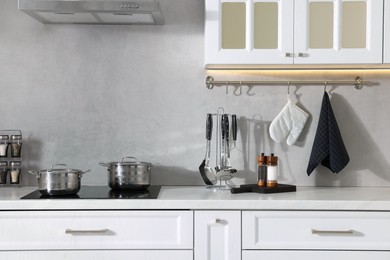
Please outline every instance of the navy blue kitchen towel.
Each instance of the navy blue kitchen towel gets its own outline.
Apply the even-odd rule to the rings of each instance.
[[[324,166],[328,168],[334,173],[338,173],[348,164],[350,159],[341,136],[339,128],[330,103],[329,96],[325,90],[323,97],[319,121],[313,145],[310,158],[307,169],[307,173],[309,176],[312,172],[320,163]]]

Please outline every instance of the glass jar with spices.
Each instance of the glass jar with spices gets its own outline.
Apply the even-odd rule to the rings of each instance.
[[[10,183],[13,184],[19,184],[21,172],[21,162],[19,161],[11,161],[10,164]]]
[[[0,184],[6,184],[7,180],[8,168],[8,163],[5,161],[0,161]]]
[[[0,135],[0,157],[7,157],[7,153],[9,144],[9,136],[7,135]]]
[[[22,138],[22,135],[11,135],[10,145],[11,147],[11,157],[16,158],[17,156],[17,158],[21,157]]]

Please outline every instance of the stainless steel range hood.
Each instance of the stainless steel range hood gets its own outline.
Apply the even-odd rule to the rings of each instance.
[[[74,24],[157,24],[159,25],[165,23],[161,12],[159,3],[155,0],[140,0],[132,2],[109,0],[90,0],[86,1],[64,0],[18,0],[18,8],[32,17],[43,23],[54,24],[65,24],[69,23]]]

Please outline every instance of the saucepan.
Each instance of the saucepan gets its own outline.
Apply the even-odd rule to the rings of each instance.
[[[70,195],[75,194],[80,191],[81,179],[82,175],[90,170],[83,171],[76,169],[71,169],[65,164],[54,164],[48,169],[36,171],[28,171],[32,174],[35,174],[38,181],[38,188],[40,192],[44,195],[54,196],[59,195]]]
[[[142,162],[138,161],[135,157],[125,156],[120,162],[99,163],[100,166],[107,167],[108,173],[108,183],[110,188],[114,190],[143,190],[147,189],[150,185],[152,164],[148,162]]]

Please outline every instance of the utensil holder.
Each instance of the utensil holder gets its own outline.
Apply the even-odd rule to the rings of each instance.
[[[234,143],[234,145],[237,138],[237,123],[235,114],[226,114],[223,108],[219,107],[217,110],[217,113],[210,113],[217,123],[216,124],[216,128],[212,130],[215,134],[215,147],[216,163],[214,175],[215,175],[216,184],[208,186],[207,188],[223,190],[228,190],[232,188],[232,186],[228,184],[228,180],[232,179],[237,171],[238,170],[234,169],[230,163],[231,139]],[[232,122],[231,124],[228,122]]]

